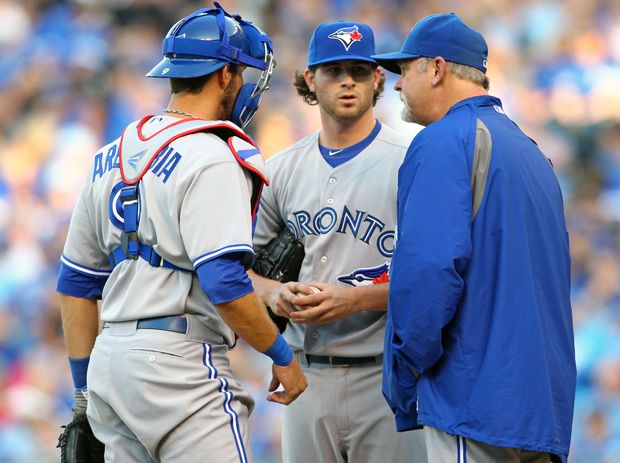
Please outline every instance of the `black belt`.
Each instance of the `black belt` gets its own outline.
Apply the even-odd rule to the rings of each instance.
[[[148,329],[168,331],[186,334],[188,325],[187,318],[184,316],[165,316],[163,317],[158,317],[143,319],[137,321],[137,329]],[[109,322],[105,322],[102,328],[109,328],[112,324]]]
[[[312,355],[314,354],[301,353],[309,366],[313,363],[330,365],[335,366],[365,366],[382,364],[383,356],[382,354],[376,356],[354,357],[334,356]]]

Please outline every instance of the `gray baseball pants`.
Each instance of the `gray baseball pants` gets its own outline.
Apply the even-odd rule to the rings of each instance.
[[[525,451],[519,449],[493,446],[459,436],[446,433],[433,427],[424,426],[424,434],[429,462],[446,463],[551,463],[551,458],[548,453]]]
[[[87,414],[94,433],[106,446],[105,462],[189,462],[246,463],[252,461],[248,431],[248,418],[254,404],[249,394],[242,389],[232,377],[226,352],[227,346],[220,344],[210,344],[208,338],[189,340],[186,334],[150,329],[137,329],[135,321],[114,323],[99,335],[92,353],[88,371],[89,396]]]
[[[400,433],[396,431],[394,416],[381,393],[382,365],[376,365],[357,367],[308,364],[297,354],[308,382],[308,387],[298,399],[284,409],[283,432],[283,463],[427,463],[423,430]]]

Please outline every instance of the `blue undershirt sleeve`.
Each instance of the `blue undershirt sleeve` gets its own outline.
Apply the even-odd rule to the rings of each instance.
[[[218,304],[232,301],[253,292],[253,287],[250,279],[247,274],[245,264],[247,260],[247,253],[227,253],[202,263],[196,270],[202,288],[213,304]]]
[[[57,290],[59,293],[75,297],[90,299],[94,298],[101,299],[104,286],[107,280],[108,276],[101,276],[91,275],[79,272],[69,267],[62,262],[57,282]]]

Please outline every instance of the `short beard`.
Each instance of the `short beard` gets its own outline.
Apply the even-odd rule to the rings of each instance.
[[[236,102],[236,100],[240,92],[240,88],[236,93],[234,87],[235,81],[233,78],[224,91],[220,105],[220,110],[221,120],[229,120],[232,115],[232,111]]]
[[[337,121],[344,123],[350,123],[354,122],[358,120],[365,114],[372,109],[372,100],[369,101],[367,105],[360,105],[357,112],[353,113],[343,111],[341,112],[337,110],[330,106],[322,105],[320,100],[317,94],[317,100],[320,107],[332,118]]]
[[[416,122],[415,121],[411,113],[408,109],[406,105],[403,104],[403,106],[401,110],[401,119],[405,122],[412,123]]]

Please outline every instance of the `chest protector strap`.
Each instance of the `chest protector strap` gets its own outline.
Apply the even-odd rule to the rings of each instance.
[[[227,143],[233,155],[242,168],[250,172],[253,185],[253,192],[251,200],[252,220],[255,216],[263,186],[269,184],[264,171],[264,161],[253,140],[235,125],[226,121],[207,121],[199,119],[183,119],[169,125],[149,137],[142,134],[143,125],[154,116],[147,116],[139,121],[134,122],[127,127],[121,137],[119,153],[120,174],[126,186],[120,190],[120,199],[124,215],[124,222],[120,245],[113,250],[109,257],[112,268],[125,260],[136,260],[141,257],[153,266],[193,272],[193,269],[185,269],[177,266],[159,256],[151,244],[139,242],[138,231],[140,210],[139,203],[139,187],[140,181],[158,156],[170,143],[179,138],[193,133],[202,132],[214,133]]]

